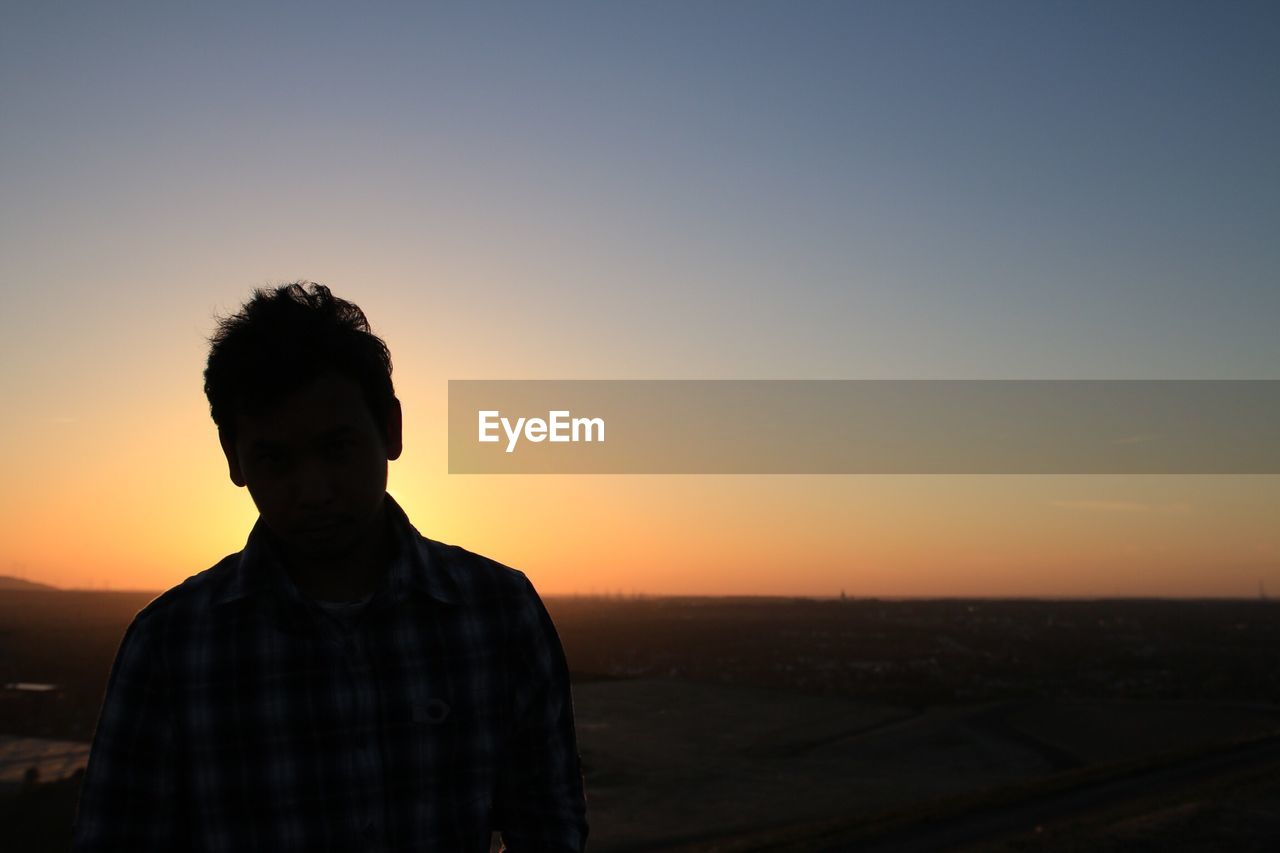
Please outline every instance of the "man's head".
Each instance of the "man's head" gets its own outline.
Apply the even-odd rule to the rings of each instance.
[[[364,539],[380,516],[387,479],[387,463],[401,453],[401,412],[391,381],[391,360],[386,344],[372,333],[363,312],[354,304],[334,297],[322,284],[298,283],[267,290],[258,290],[241,311],[221,320],[213,336],[205,374],[205,389],[233,483],[247,487],[267,527],[298,553],[315,557],[336,557]]]

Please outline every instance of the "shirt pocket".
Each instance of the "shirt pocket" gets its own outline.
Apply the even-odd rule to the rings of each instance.
[[[416,797],[424,790],[437,789],[450,783],[456,771],[461,712],[446,694],[411,701],[387,714],[386,758],[388,777],[397,785],[413,791]]]

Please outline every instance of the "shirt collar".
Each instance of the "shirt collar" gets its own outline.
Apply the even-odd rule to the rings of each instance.
[[[389,520],[397,540],[398,551],[389,568],[387,589],[395,597],[409,590],[421,592],[442,603],[453,604],[458,600],[457,588],[445,565],[432,556],[428,540],[414,528],[403,509],[388,492],[384,497]],[[288,579],[269,532],[260,516],[252,528],[244,548],[233,563],[231,572],[221,591],[215,595],[213,603],[217,605],[260,594],[287,595],[292,583]]]

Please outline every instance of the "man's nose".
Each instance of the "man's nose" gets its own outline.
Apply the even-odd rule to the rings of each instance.
[[[299,503],[305,506],[324,506],[332,500],[334,493],[330,472],[320,459],[308,457],[299,467],[295,483]]]

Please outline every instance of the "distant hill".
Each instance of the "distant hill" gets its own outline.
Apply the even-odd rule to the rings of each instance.
[[[0,590],[57,590],[58,588],[53,586],[5,575],[0,575]]]

